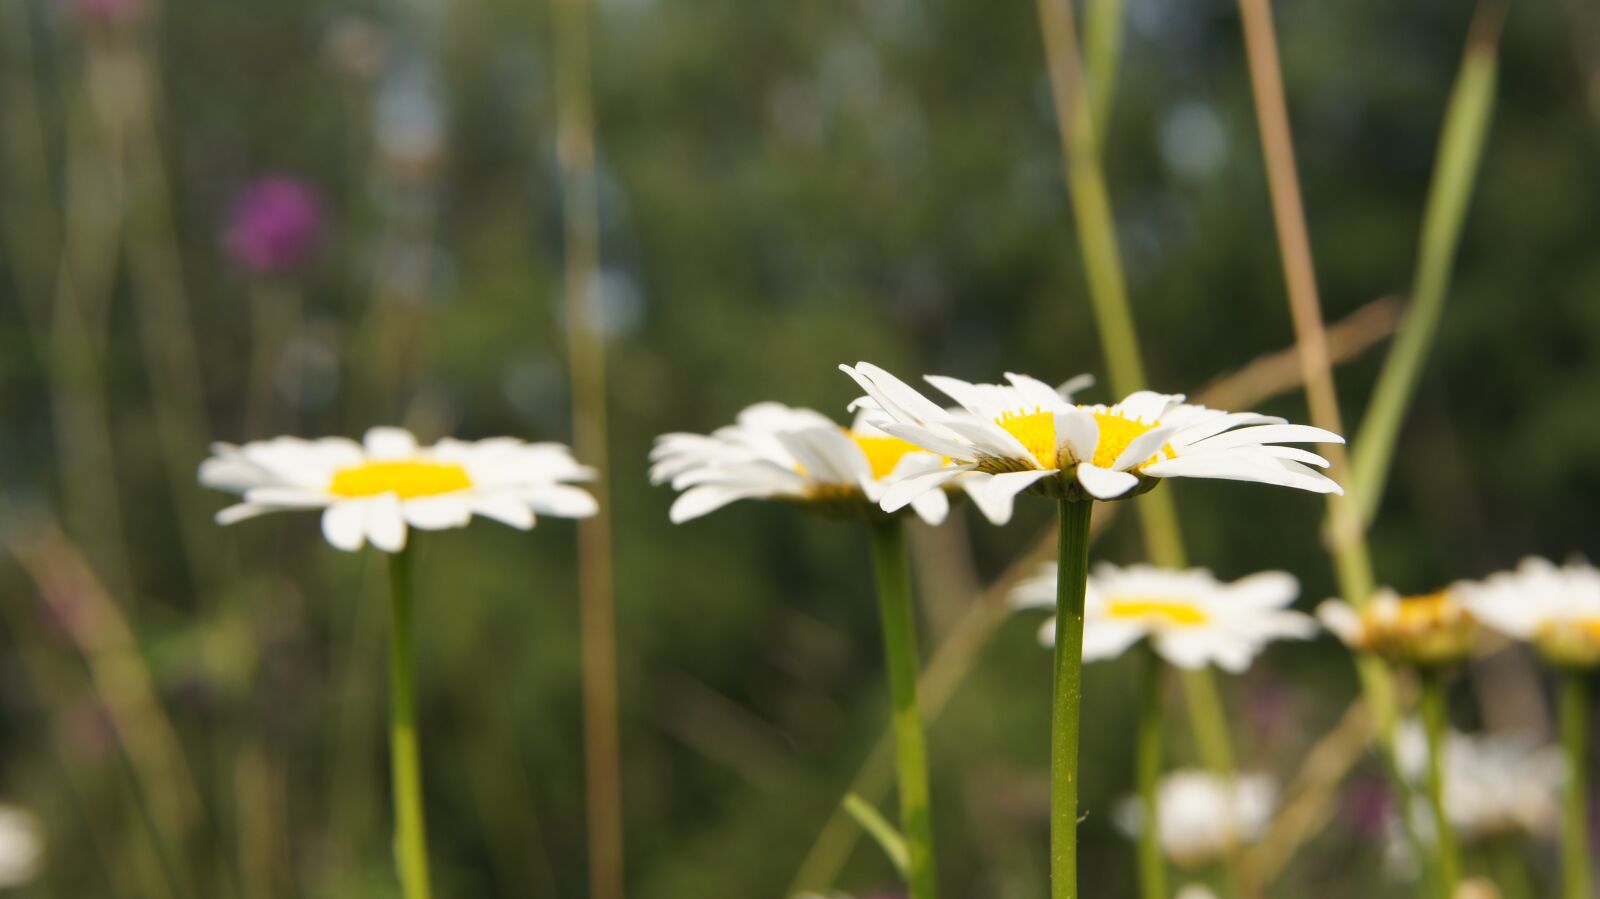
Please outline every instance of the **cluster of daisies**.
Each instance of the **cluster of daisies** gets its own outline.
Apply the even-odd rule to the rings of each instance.
[[[684,523],[744,499],[792,503],[832,517],[886,521],[908,513],[936,526],[963,500],[996,525],[1010,521],[1016,497],[1027,492],[1058,500],[1105,501],[1135,496],[1174,476],[1248,481],[1318,493],[1340,493],[1324,458],[1294,444],[1344,442],[1337,434],[1252,412],[1230,412],[1187,403],[1184,396],[1138,391],[1111,405],[1079,403],[1075,396],[1092,384],[1083,376],[1056,387],[1025,375],[1007,374],[1005,383],[972,383],[938,375],[925,380],[947,399],[939,402],[875,365],[840,366],[862,388],[847,426],[818,411],[769,402],[754,404],[711,434],[671,433],[659,437],[650,455],[650,480],[678,491],[669,519]],[[1300,585],[1286,572],[1264,572],[1225,583],[1204,569],[1168,570],[1146,565],[1094,567],[1086,586],[1082,659],[1089,662],[1115,657],[1141,643],[1173,667],[1242,673],[1273,640],[1313,638],[1320,623],[1350,647],[1398,665],[1433,670],[1464,660],[1488,630],[1532,645],[1551,663],[1571,670],[1600,668],[1600,571],[1580,562],[1563,566],[1531,558],[1515,570],[1417,597],[1384,591],[1361,604],[1328,600],[1312,616],[1291,609]],[[503,438],[422,446],[406,430],[374,427],[363,440],[282,438],[240,445],[218,444],[199,472],[202,483],[242,495],[217,521],[228,524],[275,510],[320,509],[323,534],[332,546],[350,552],[368,544],[391,554],[406,547],[408,530],[460,527],[478,515],[526,530],[540,514],[577,518],[596,513],[595,499],[580,486],[596,475],[561,445]],[[1547,828],[1563,768],[1549,750],[1523,740],[1456,736],[1447,754],[1462,774],[1451,781],[1447,805],[1470,833]],[[1171,773],[1158,789],[1158,831],[1167,856],[1180,867],[1198,867],[1259,836],[1273,810],[1276,789],[1264,774]],[[1052,562],[1014,592],[1017,608],[1055,607],[1058,574]],[[1141,829],[1137,805],[1116,815],[1130,832]],[[1051,644],[1055,627],[1046,621],[1041,642]]]

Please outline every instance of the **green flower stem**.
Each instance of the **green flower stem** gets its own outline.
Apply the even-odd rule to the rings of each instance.
[[[1160,841],[1157,793],[1162,761],[1162,683],[1164,666],[1158,655],[1146,645],[1142,654],[1144,671],[1139,696],[1136,754],[1136,784],[1141,812],[1141,824],[1138,846],[1141,897],[1145,899],[1167,899],[1166,872]]]
[[[1489,861],[1495,883],[1499,888],[1503,899],[1533,899],[1536,895],[1522,851],[1521,839],[1510,835],[1495,839],[1489,848]]]
[[[1564,807],[1562,840],[1564,899],[1588,899],[1591,895],[1591,878],[1587,813],[1587,739],[1589,691],[1585,671],[1570,667],[1564,672],[1560,692],[1560,729],[1568,770]]]
[[[892,707],[892,719],[898,772],[901,825],[907,845],[907,878],[911,899],[934,899],[936,890],[927,759],[923,725],[917,701],[918,653],[911,594],[910,573],[904,530],[897,520],[874,520],[868,526],[881,615]]]
[[[1084,65],[1092,116],[1093,132],[1103,144],[1108,130],[1110,113],[1121,52],[1126,0],[1087,0],[1085,8]]]
[[[425,827],[420,772],[420,758],[415,723],[413,676],[412,595],[410,547],[389,557],[392,620],[390,655],[390,733],[393,801],[395,820],[394,851],[404,899],[428,899],[430,892]]]
[[[1078,765],[1084,611],[1092,501],[1062,499],[1059,504],[1059,567],[1055,640],[1051,760],[1051,899],[1077,899]]]
[[[1427,738],[1427,767],[1426,790],[1435,821],[1438,887],[1441,899],[1454,898],[1460,878],[1461,863],[1455,837],[1445,806],[1445,777],[1443,757],[1448,731],[1445,692],[1441,674],[1430,668],[1422,673],[1421,711]]]
[[[1351,473],[1363,523],[1370,523],[1375,516],[1402,421],[1416,389],[1434,336],[1439,330],[1453,266],[1494,108],[1497,73],[1497,48],[1503,8],[1482,7],[1472,29],[1445,116],[1423,220],[1410,304],[1373,392],[1352,449]]]

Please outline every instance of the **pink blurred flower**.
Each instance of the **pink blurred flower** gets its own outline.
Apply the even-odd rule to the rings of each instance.
[[[316,191],[300,179],[281,175],[260,178],[246,186],[234,199],[224,240],[224,248],[235,263],[255,275],[285,274],[301,268],[320,245],[325,226],[323,205]]]

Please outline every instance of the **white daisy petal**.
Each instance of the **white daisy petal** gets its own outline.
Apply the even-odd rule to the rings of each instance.
[[[1079,484],[1093,497],[1104,500],[1114,499],[1127,493],[1137,487],[1139,480],[1137,476],[1121,471],[1115,471],[1103,468],[1084,462],[1077,465],[1075,469],[1075,475]]]
[[[351,500],[330,505],[323,513],[321,523],[324,536],[331,545],[340,550],[353,551],[360,549],[365,541],[367,509],[368,500]]]
[[[583,518],[595,515],[598,511],[598,505],[591,493],[575,486],[551,483],[526,488],[518,493],[534,512],[566,518]]]
[[[366,455],[373,459],[405,459],[413,457],[418,449],[415,437],[407,430],[395,427],[375,427],[368,430],[363,439]]]
[[[216,524],[229,525],[271,512],[279,511],[281,507],[269,505],[254,504],[246,502],[233,505],[220,510],[215,517]]]
[[[1055,425],[1058,443],[1067,447],[1073,459],[1081,461],[1088,461],[1094,458],[1099,439],[1099,426],[1092,414],[1082,410],[1075,409],[1055,415]]]
[[[676,525],[709,513],[738,500],[762,496],[764,491],[720,486],[702,486],[692,488],[682,493],[669,509],[669,520]]]
[[[911,501],[911,508],[925,523],[936,526],[942,523],[948,514],[950,504],[948,497],[943,490],[925,492]]]
[[[470,502],[459,496],[448,494],[436,497],[426,497],[405,501],[402,506],[405,521],[411,526],[426,530],[437,530],[464,526],[471,519],[472,509]]]
[[[925,492],[938,488],[961,474],[965,470],[955,465],[895,481],[887,486],[879,502],[880,507],[883,511],[893,513],[903,508]]]
[[[393,494],[385,494],[374,498],[366,503],[365,530],[366,538],[376,548],[385,552],[398,553],[406,547],[407,529],[404,512],[399,499]]]
[[[471,510],[473,514],[492,519],[521,530],[533,528],[535,521],[535,513],[523,499],[500,494],[493,495],[474,498],[471,502]]]

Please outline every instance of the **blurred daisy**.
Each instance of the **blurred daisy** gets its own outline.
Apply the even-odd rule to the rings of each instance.
[[[13,887],[29,882],[37,875],[44,848],[39,822],[30,812],[11,806],[0,804],[0,888]]]
[[[330,545],[352,552],[368,542],[387,553],[405,548],[408,527],[432,530],[465,526],[475,514],[524,529],[533,527],[537,513],[573,518],[591,516],[598,510],[592,495],[570,483],[592,479],[594,471],[575,462],[566,446],[550,443],[529,444],[511,437],[471,442],[448,439],[424,448],[403,428],[381,427],[368,430],[362,443],[343,438],[302,439],[287,437],[236,445],[218,443],[200,469],[200,482],[207,486],[242,494],[243,502],[220,511],[216,521],[226,525],[268,512],[297,509],[322,509],[322,530]]]
[[[1594,667],[1600,664],[1600,571],[1585,562],[1575,561],[1560,567],[1545,559],[1532,557],[1523,560],[1515,571],[1501,572],[1477,582],[1460,582],[1453,587],[1463,603],[1481,622],[1512,638],[1533,643],[1547,659],[1555,663],[1575,667]]]
[[[1548,836],[1554,833],[1560,824],[1559,792],[1566,780],[1566,764],[1559,747],[1544,744],[1524,734],[1468,735],[1452,730],[1445,739],[1443,766],[1446,772],[1444,803],[1448,819],[1464,840],[1483,840],[1512,835]],[[1402,727],[1397,736],[1396,752],[1401,774],[1420,790],[1425,778],[1427,759],[1426,737],[1420,724],[1413,721]],[[1431,817],[1420,809],[1414,821],[1431,823]]]
[[[1452,589],[1422,595],[1402,597],[1393,590],[1384,589],[1377,592],[1367,606],[1360,610],[1341,600],[1326,600],[1315,610],[1323,625],[1352,649],[1371,652],[1392,663],[1425,666],[1445,665],[1463,659],[1472,648],[1478,629],[1477,621]]]
[[[672,523],[683,523],[741,499],[767,499],[809,504],[825,510],[852,513],[874,511],[890,484],[945,467],[943,458],[883,432],[863,414],[846,430],[819,412],[766,401],[742,410],[734,423],[708,434],[670,433],[658,437],[651,453],[651,483],[667,483],[682,492],[669,512]],[[941,523],[950,505],[944,492],[932,489],[909,503],[919,517],[931,524]]]
[[[1165,855],[1177,866],[1193,870],[1223,858],[1231,850],[1259,839],[1274,810],[1277,790],[1270,776],[1259,774],[1241,774],[1227,779],[1204,770],[1188,769],[1171,772],[1158,784],[1156,800],[1160,844]],[[1130,797],[1119,802],[1114,810],[1114,819],[1125,832],[1136,837],[1142,830],[1142,811],[1136,798]]]
[[[1216,894],[1207,886],[1197,883],[1190,883],[1181,888],[1174,899],[1217,899]]]
[[[1267,643],[1279,639],[1307,639],[1317,632],[1312,617],[1286,608],[1300,592],[1297,579],[1284,572],[1261,572],[1228,584],[1220,581],[1207,569],[1170,570],[1144,564],[1121,568],[1100,562],[1087,580],[1083,660],[1092,661],[1118,656],[1141,638],[1148,638],[1154,650],[1171,665],[1194,670],[1211,663],[1236,674],[1245,671]],[[1057,566],[1052,562],[1042,566],[1040,575],[1022,582],[1013,593],[1013,602],[1023,607],[1055,607]],[[1053,618],[1040,630],[1041,643],[1054,644]]]
[[[1183,403],[1184,397],[1140,390],[1114,406],[1074,404],[1069,394],[1023,375],[1008,374],[1009,385],[975,384],[936,375],[926,379],[962,407],[947,411],[883,369],[865,362],[840,367],[867,392],[855,405],[885,414],[884,431],[953,460],[955,465],[901,481],[885,493],[884,508],[891,511],[967,470],[987,477],[990,491],[1010,497],[1032,487],[1053,497],[1111,499],[1137,494],[1165,477],[1198,477],[1253,481],[1325,493],[1342,492],[1338,485],[1311,466],[1328,467],[1326,459],[1302,449],[1276,444],[1344,441],[1336,433],[1254,413],[1231,413]]]

